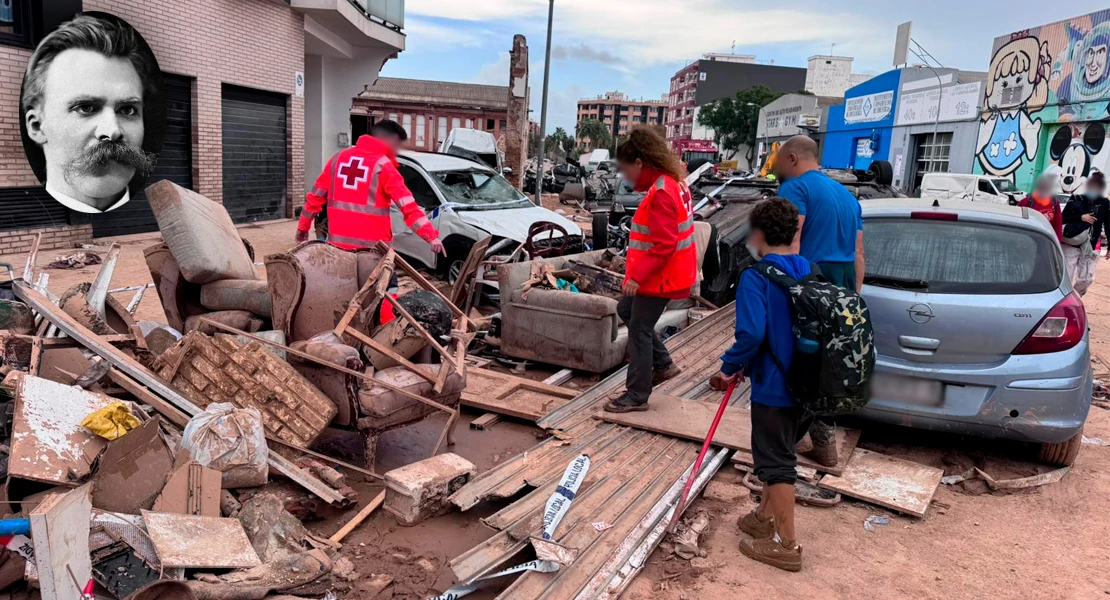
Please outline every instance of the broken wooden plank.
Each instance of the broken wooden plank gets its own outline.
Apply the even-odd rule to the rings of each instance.
[[[113,367],[108,373],[108,377],[116,384],[137,398],[142,402],[150,406],[170,422],[183,429],[188,423],[189,416],[153,393],[130,377]]]
[[[86,416],[113,403],[115,399],[27,374],[19,374],[16,381],[11,450],[8,466],[9,474],[14,477],[72,487],[87,477],[91,472],[93,463],[108,443],[80,425]]]
[[[923,517],[943,476],[943,470],[862,449],[856,449],[843,474],[839,477],[830,475],[821,480],[819,487],[835,491],[847,496],[868,502],[912,516]]]
[[[470,424],[470,428],[478,430],[487,430],[500,421],[501,415],[494,413],[487,413],[475,418]]]
[[[463,393],[461,403],[466,406],[517,418],[535,421],[566,404],[572,398],[578,395],[578,392],[544,382],[535,381],[486,369],[470,368],[467,372],[467,386]]]
[[[251,544],[240,522],[236,519],[150,512],[144,510],[142,514],[150,539],[154,545],[162,565],[168,567],[199,568],[247,568],[261,565],[261,561]]]
[[[456,306],[464,310],[468,308],[465,304],[472,295],[472,278],[476,275],[478,267],[484,258],[492,240],[492,236],[487,236],[474,244],[460,269],[455,282],[451,290],[450,300]]]
[[[101,319],[107,319],[106,304],[111,281],[120,256],[120,244],[112,243],[101,267],[85,295],[86,301]]]
[[[334,544],[338,544],[367,518],[373,512],[384,502],[386,495],[386,490],[383,490],[338,531],[328,539]]]
[[[30,512],[29,517],[39,584],[43,598],[58,600],[83,600],[82,588],[91,576],[92,567],[90,557],[88,532],[91,516],[90,487],[87,485],[66,493],[49,495]],[[78,578],[79,586],[73,579]]]
[[[574,370],[569,368],[565,368],[545,379],[541,382],[548,385],[555,385],[557,386],[567,382],[574,377]]]
[[[162,381],[131,357],[111,345],[101,342],[97,335],[58,308],[39,292],[24,284],[18,283],[13,287],[17,296],[68,335],[78,340],[89,350],[107,360],[115,367],[170,403],[185,414],[194,416],[202,412],[200,408]],[[270,453],[268,459],[271,467],[278,473],[287,477],[330,504],[346,504],[347,498],[276,453]]]

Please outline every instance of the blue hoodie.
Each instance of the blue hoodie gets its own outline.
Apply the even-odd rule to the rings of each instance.
[[[796,404],[787,387],[785,374],[778,369],[764,344],[765,338],[784,368],[789,369],[793,358],[796,341],[793,331],[790,301],[787,292],[750,268],[742,272],[737,292],[735,307],[736,318],[735,343],[723,356],[722,372],[728,376],[742,371],[752,379],[752,401],[766,406],[788,407]],[[770,255],[763,258],[798,281],[810,274],[810,263],[800,255]]]

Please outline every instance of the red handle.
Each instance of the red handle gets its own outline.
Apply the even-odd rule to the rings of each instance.
[[[716,431],[740,378],[738,377],[730,383],[723,397],[714,419],[707,433],[705,440],[684,487],[680,500],[676,507],[669,530],[673,531],[686,507],[689,494],[699,474],[705,457],[710,447]]]

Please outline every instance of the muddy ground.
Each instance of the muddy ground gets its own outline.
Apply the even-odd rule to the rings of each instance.
[[[860,598],[953,600],[987,598],[1055,600],[1110,598],[1110,544],[1110,446],[1085,445],[1073,470],[1059,483],[1016,493],[991,493],[976,481],[940,489],[924,519],[907,518],[877,507],[848,500],[833,509],[798,507],[798,531],[805,561],[802,573],[789,574],[750,561],[737,552],[739,537],[734,521],[754,505],[736,470],[726,466],[691,510],[708,510],[713,520],[702,542],[708,556],[690,563],[656,552],[624,597],[636,600],[691,600],[695,598],[836,599]],[[451,515],[411,528],[400,527],[386,512],[380,510],[346,539],[342,554],[350,558],[359,575],[339,597],[353,600],[424,599],[455,583],[445,562],[493,534],[477,520],[501,507],[485,505],[469,513]],[[1049,470],[1024,460],[1029,450],[1023,445],[948,437],[865,423],[860,447],[899,456],[958,473],[975,464],[997,477],[1019,477]],[[539,431],[530,425],[505,419],[487,432],[469,429],[472,412],[459,424],[456,452],[485,470],[535,444]],[[443,425],[443,416],[385,434],[378,453],[378,473],[429,456]],[[1101,277],[1086,298],[1097,371],[1110,375],[1110,348],[1110,267],[1100,264]],[[115,238],[123,249],[112,287],[144,284],[150,281],[141,250],[157,240],[157,234]],[[294,221],[245,226],[239,232],[255,246],[258,259],[293,246]],[[73,284],[91,280],[99,266],[75,270],[50,270],[50,288],[57,295]],[[1110,442],[1110,410],[1092,407],[1086,437]],[[350,458],[358,457],[360,441],[345,432],[334,432],[326,442],[330,449]],[[163,320],[156,292],[149,290],[136,313],[140,320]],[[354,511],[307,524],[318,533],[330,536]],[[890,524],[868,532],[862,524],[869,515],[890,516]],[[394,584],[380,595],[371,576],[382,572],[394,578]],[[356,482],[362,498],[371,498],[380,489],[375,483]],[[69,251],[43,251],[40,266]],[[539,379],[556,370],[536,367],[525,373]],[[0,260],[22,266],[24,255],[2,256]],[[496,588],[470,596],[478,600],[494,597]],[[585,388],[590,379],[578,378],[574,385]],[[119,295],[125,303],[132,294]]]

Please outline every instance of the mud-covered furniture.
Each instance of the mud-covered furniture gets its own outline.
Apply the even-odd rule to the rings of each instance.
[[[463,375],[446,377],[439,393],[433,391],[434,384],[417,375],[403,377],[393,368],[374,373],[362,351],[362,344],[349,334],[340,338],[331,334],[343,318],[352,300],[382,260],[383,252],[379,249],[345,251],[320,241],[308,241],[286,253],[268,256],[265,263],[271,298],[274,328],[284,332],[289,346],[336,365],[373,374],[376,380],[382,380],[449,408],[457,408],[465,382]],[[337,413],[332,425],[359,430],[364,438],[367,464],[372,467],[377,441],[381,433],[420,421],[438,411],[436,407],[385,389],[354,376],[324,366],[290,357],[291,364],[336,404]],[[369,307],[356,313],[348,327],[371,338],[377,310]],[[450,365],[426,364],[417,366],[433,379],[439,379],[440,370]]]

